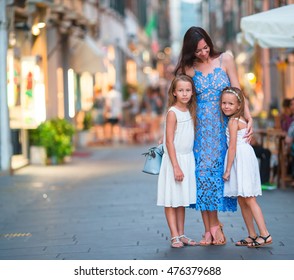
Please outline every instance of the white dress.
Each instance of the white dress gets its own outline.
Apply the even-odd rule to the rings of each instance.
[[[163,141],[164,153],[162,158],[162,162],[158,179],[158,189],[157,204],[158,206],[173,207],[177,207],[182,206],[186,207],[196,203],[196,189],[195,166],[195,160],[193,152],[194,136],[194,124],[189,111],[183,112],[172,106],[168,111],[173,111],[176,115],[177,122],[174,140],[174,144],[176,152],[176,156],[180,167],[184,174],[184,178],[182,182],[175,181],[173,169],[166,146],[166,121],[164,127],[164,134]]]
[[[247,143],[245,138],[243,138],[246,132],[246,128],[237,131],[237,141],[236,154],[231,170],[229,180],[225,181],[224,188],[224,196],[229,197],[234,197],[238,196],[245,197],[254,197],[262,194],[260,177],[258,160],[257,159],[254,151],[251,145]],[[229,146],[229,132],[227,127],[226,131],[227,139],[227,143]],[[226,168],[228,151],[225,158],[225,170]],[[240,119],[239,119],[240,122],[247,123]]]

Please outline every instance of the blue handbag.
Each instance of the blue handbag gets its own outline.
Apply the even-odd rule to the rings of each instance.
[[[144,166],[142,171],[145,173],[151,174],[154,175],[158,175],[160,170],[163,153],[164,153],[163,146],[161,143],[159,146],[149,148],[148,152],[141,154],[144,155],[146,157]]]

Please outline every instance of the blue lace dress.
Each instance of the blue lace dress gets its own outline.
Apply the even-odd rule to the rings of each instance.
[[[200,72],[195,70],[195,74],[193,80],[196,88],[197,104],[197,125],[194,146],[194,152],[196,168],[196,176],[197,196],[196,205],[190,205],[191,208],[195,208],[202,211],[237,211],[237,200],[234,198],[223,197],[224,183],[222,177],[224,170],[224,161],[227,149],[225,129],[226,129],[227,119],[224,119],[224,122],[221,121],[221,112],[219,102],[222,89],[230,85],[229,78],[226,73],[221,67],[221,56],[220,58],[220,67],[214,68],[213,72],[205,76]]]

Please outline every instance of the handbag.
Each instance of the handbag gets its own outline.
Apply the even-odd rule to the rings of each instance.
[[[162,160],[163,152],[164,154],[163,145],[161,144],[158,146],[149,148],[148,152],[141,154],[144,155],[146,157],[145,160],[144,166],[142,171],[145,173],[151,174],[154,175],[158,175],[160,170]]]

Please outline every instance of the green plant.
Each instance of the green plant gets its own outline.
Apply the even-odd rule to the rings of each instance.
[[[56,157],[58,163],[62,162],[65,156],[72,154],[73,150],[72,137],[75,131],[74,127],[68,120],[62,119],[57,118],[55,119],[48,120],[42,123],[35,129],[30,131],[30,144],[32,145],[41,146],[45,147],[48,157]]]
[[[93,121],[91,113],[91,111],[87,111],[84,113],[83,124],[83,130],[89,130],[93,125]]]

